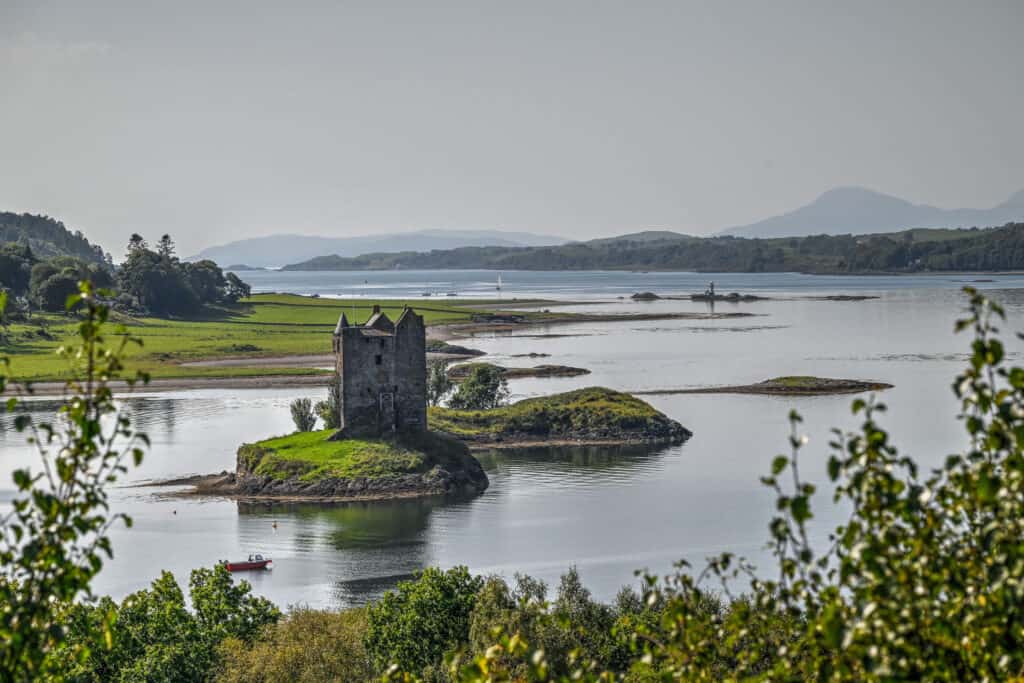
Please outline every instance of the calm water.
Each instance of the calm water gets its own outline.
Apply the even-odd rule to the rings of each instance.
[[[609,598],[642,567],[665,573],[681,557],[699,563],[706,555],[730,548],[766,566],[763,548],[772,500],[757,483],[773,456],[785,449],[789,408],[801,410],[811,442],[804,455],[806,475],[823,483],[830,426],[854,427],[848,397],[788,398],[723,395],[648,396],[651,403],[691,429],[695,436],[683,446],[664,448],[538,450],[483,455],[492,488],[475,499],[336,505],[245,505],[223,500],[184,500],[147,488],[119,488],[115,505],[135,518],[135,527],[114,533],[115,560],[99,576],[96,590],[119,597],[146,584],[165,568],[187,581],[188,569],[259,550],[275,557],[275,571],[248,576],[258,591],[281,604],[343,605],[364,602],[423,566],[466,564],[475,572],[511,575],[519,570],[552,581],[573,564],[599,597]],[[713,277],[720,291],[740,290],[774,294],[779,300],[717,307],[756,315],[726,320],[563,325],[473,339],[472,343],[507,365],[547,362],[590,368],[590,377],[512,381],[515,399],[590,385],[636,390],[753,382],[786,373],[885,380],[897,386],[881,396],[891,409],[884,420],[905,452],[931,465],[963,444],[949,383],[962,364],[968,338],[952,335],[952,324],[964,304],[959,290],[971,276],[926,277],[822,278],[794,275],[702,275],[679,273],[504,273],[503,298],[537,296],[592,302],[569,311],[706,311],[706,305],[684,301],[633,302],[616,298],[642,289],[671,294],[698,291]],[[293,397],[320,393],[302,390],[208,390],[133,397],[128,402],[140,426],[154,442],[144,464],[130,474],[133,481],[232,468],[238,443],[291,431],[287,405]],[[257,290],[347,295],[414,297],[429,289],[492,298],[495,272],[460,271],[439,273],[246,273]],[[1008,306],[1007,332],[1024,328],[1024,277],[999,276],[978,284]],[[0,486],[12,468],[33,460],[17,432],[0,430]],[[822,485],[815,508],[819,538],[842,514],[829,505],[830,491]],[[877,293],[881,299],[860,302],[816,301],[810,296],[851,291]],[[1021,344],[1005,334],[1014,358],[1020,360]],[[551,354],[543,361],[513,357],[533,352]],[[43,415],[54,404],[40,401],[32,407]]]

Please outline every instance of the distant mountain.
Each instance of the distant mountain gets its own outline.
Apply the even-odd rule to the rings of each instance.
[[[109,264],[110,258],[101,247],[92,244],[78,231],[71,231],[61,222],[47,216],[6,212],[0,212],[0,243],[14,242],[28,244],[37,259],[46,259],[56,256],[73,256],[92,263]]]
[[[530,246],[552,246],[566,243],[564,238],[520,232],[452,230],[426,230],[407,233],[385,234],[340,238],[298,235],[276,235],[241,240],[205,249],[188,260],[211,259],[220,265],[239,264],[260,267],[274,267],[308,260],[315,257],[334,254],[344,257],[354,257],[369,253],[410,251],[423,252],[470,247],[499,246],[509,247]]]
[[[915,228],[949,228],[1000,225],[1011,222],[1024,220],[1024,190],[1016,193],[1006,201],[990,209],[942,209],[934,206],[913,204],[900,198],[859,187],[842,187],[825,192],[812,203],[787,213],[744,226],[732,228],[719,233],[725,235],[767,238],[792,236],[883,233]]]

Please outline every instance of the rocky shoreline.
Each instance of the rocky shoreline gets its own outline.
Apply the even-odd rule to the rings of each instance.
[[[334,476],[317,474],[315,463],[298,460],[288,461],[285,473],[269,471],[262,467],[265,458],[274,454],[273,450],[256,444],[244,444],[237,450],[235,471],[149,482],[140,486],[154,487],[187,486],[191,488],[169,494],[176,496],[201,496],[224,497],[244,501],[276,501],[297,500],[313,502],[349,502],[450,495],[472,496],[483,492],[490,484],[483,467],[464,444],[441,435],[429,433],[413,438],[393,441],[397,448],[415,449],[423,455],[423,465],[414,471],[374,476]]]
[[[601,387],[591,387],[555,395],[526,399],[511,405],[485,411],[464,411],[435,407],[430,409],[429,416],[432,429],[462,441],[471,449],[516,448],[559,445],[620,445],[650,443],[680,443],[693,436],[690,430],[634,396]]]

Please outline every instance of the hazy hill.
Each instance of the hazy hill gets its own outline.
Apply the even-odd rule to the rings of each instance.
[[[446,269],[543,270],[667,270],[709,272],[768,272],[855,273],[1024,270],[1024,222],[991,229],[915,229],[895,233],[823,235],[762,239],[721,236],[699,238],[667,233],[658,238],[639,238],[635,235],[546,247],[469,247],[425,252],[372,253],[354,257],[330,255],[287,266],[284,270]]]
[[[899,198],[860,187],[843,187],[827,191],[810,204],[787,213],[750,224],[725,230],[720,234],[747,237],[780,237],[791,236],[883,233],[915,228],[989,226],[1024,220],[1024,190],[1013,195],[1006,201],[990,209],[942,209],[934,206],[914,204]]]
[[[370,253],[410,251],[423,252],[473,246],[546,246],[566,243],[564,238],[520,232],[452,230],[425,230],[407,233],[338,238],[298,235],[276,235],[241,240],[205,249],[189,260],[210,259],[223,266],[236,263],[259,267],[278,266],[307,260],[321,255],[334,254],[344,257],[352,257]]]
[[[601,238],[587,241],[586,244],[599,244],[617,242],[629,242],[642,243],[664,241],[678,241],[682,240],[693,239],[692,236],[665,230],[649,230],[605,238]]]
[[[74,256],[88,262],[109,264],[109,257],[99,246],[91,244],[79,231],[71,231],[61,222],[46,216],[0,212],[0,243],[12,242],[27,243],[37,259],[45,259],[55,256]]]

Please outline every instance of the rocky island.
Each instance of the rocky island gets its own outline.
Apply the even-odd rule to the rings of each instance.
[[[680,443],[691,437],[692,432],[643,401],[631,395],[600,387],[593,387],[554,395],[527,399],[491,410],[475,411],[434,407],[429,410],[429,421],[432,429],[466,442],[471,448],[509,448],[545,445],[584,445],[650,443]]]
[[[642,395],[690,394],[731,393],[777,395],[802,395],[806,396],[859,393],[869,391],[877,391],[892,388],[893,384],[872,380],[863,380],[824,378],[809,376],[786,376],[769,379],[755,384],[712,387],[704,387],[654,390],[635,392]]]
[[[484,470],[465,445],[454,439],[428,432],[391,438],[341,439],[332,441],[333,429],[314,432],[300,432],[241,446],[237,454],[235,474],[197,484],[196,493],[216,494],[251,500],[268,499],[293,499],[332,501],[354,501],[455,494],[474,495],[484,491],[489,483]]]
[[[544,364],[531,367],[506,367],[484,362],[468,363],[453,366],[448,369],[447,374],[450,379],[455,382],[460,382],[464,380],[478,367],[486,367],[495,368],[505,379],[564,377],[572,377],[590,374],[590,370],[583,368],[562,365]]]

